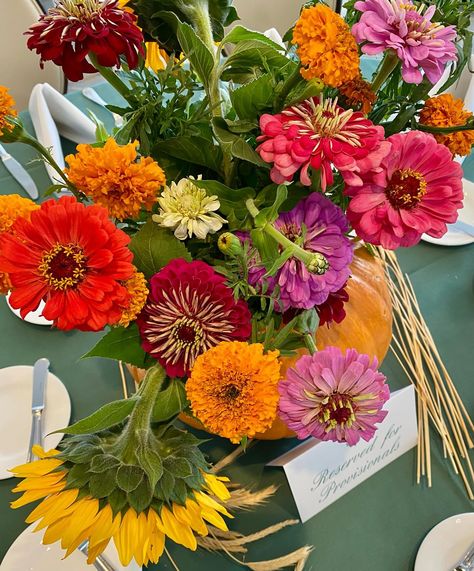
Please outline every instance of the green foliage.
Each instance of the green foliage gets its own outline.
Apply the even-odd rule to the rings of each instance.
[[[138,270],[144,273],[148,279],[156,273],[174,258],[183,258],[189,261],[191,257],[183,242],[179,240],[168,230],[149,220],[133,237],[129,246],[134,255],[134,263]]]
[[[196,180],[195,182],[196,186],[205,189],[208,195],[214,195],[218,197],[220,204],[220,211],[226,216],[233,215],[242,220],[248,213],[245,203],[246,199],[255,197],[255,192],[253,188],[248,187],[237,189],[233,189],[215,180]]]
[[[211,169],[214,173],[221,174],[222,170],[222,152],[220,148],[211,141],[201,136],[183,136],[179,137],[173,137],[161,142],[157,143],[154,148],[154,154],[160,161],[164,155]]]
[[[152,418],[154,422],[163,422],[175,416],[185,409],[188,405],[184,383],[177,379],[172,379],[167,388],[159,393],[153,409]]]
[[[145,352],[141,346],[141,341],[138,329],[136,323],[132,323],[127,327],[114,327],[87,353],[81,358],[100,357],[118,360],[122,360],[127,363],[142,368],[148,368],[155,362]]]
[[[233,157],[249,162],[259,167],[269,168],[269,165],[261,159],[259,155],[245,139],[229,130],[225,120],[221,118],[215,117],[212,122],[213,130],[216,137],[223,147],[231,153]]]
[[[273,101],[274,96],[273,92],[274,86],[273,76],[267,73],[253,80],[230,92],[230,97],[234,108],[239,118],[247,120],[256,120],[262,113]]]

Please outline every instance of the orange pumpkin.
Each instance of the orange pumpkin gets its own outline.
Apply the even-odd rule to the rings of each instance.
[[[349,296],[349,300],[345,305],[346,316],[342,323],[318,328],[316,336],[316,343],[319,350],[329,346],[336,346],[344,351],[349,348],[354,348],[359,352],[377,357],[379,364],[384,358],[390,345],[392,333],[392,308],[383,268],[380,260],[370,255],[364,247],[358,247],[355,251],[354,259],[351,266],[351,278],[348,283],[347,289]],[[295,436],[280,419],[276,418],[272,426],[263,433],[255,435],[257,439],[272,440]],[[293,366],[301,355],[306,353],[306,349],[301,349],[293,357],[281,357],[283,378],[288,368]],[[205,430],[200,421],[188,415],[181,413],[180,419],[192,427]],[[130,371],[137,383],[143,378],[144,371],[135,367],[128,366]]]

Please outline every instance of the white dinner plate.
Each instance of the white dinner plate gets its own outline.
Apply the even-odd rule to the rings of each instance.
[[[7,470],[26,462],[32,421],[31,407],[32,397],[33,366],[22,366],[0,368],[0,479],[11,478],[12,474]],[[65,386],[54,374],[48,373],[45,394],[45,408],[43,412],[43,421],[44,449],[55,448],[62,438],[63,434],[48,434],[55,430],[63,428],[68,425],[71,411],[71,405],[69,395]]]
[[[44,530],[33,533],[36,523],[31,525],[18,536],[6,554],[0,566],[0,571],[90,571],[94,568],[86,563],[86,556],[77,550],[64,560],[64,552],[58,542],[50,545],[43,545],[41,542]],[[103,555],[116,571],[141,571],[140,567],[133,561],[129,566],[125,567],[120,564],[118,554],[111,540]]]
[[[20,310],[13,308],[10,303],[9,300],[11,294],[9,292],[6,297],[6,302],[8,307],[12,312],[16,316],[23,321],[37,325],[50,326],[54,323],[47,319],[42,316],[42,312],[46,304],[41,300],[40,304],[36,310],[28,313],[24,318],[21,317]]]
[[[421,545],[417,555],[414,571],[445,571],[453,569],[470,547],[474,541],[474,513],[471,512],[450,517],[444,520],[433,528],[425,538]]]
[[[425,234],[422,235],[422,240],[434,244],[444,246],[458,246],[470,244],[474,242],[474,237],[456,228],[455,224],[447,224],[448,232],[440,238],[434,238]],[[459,220],[468,224],[474,225],[474,183],[463,178],[464,201],[464,206],[459,212]]]

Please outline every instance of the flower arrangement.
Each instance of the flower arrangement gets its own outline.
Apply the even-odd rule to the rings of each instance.
[[[449,67],[450,79],[435,88],[441,94],[461,73],[470,50],[469,16],[474,8],[461,0],[436,1],[428,7],[415,0],[369,0],[349,2],[346,20],[322,3],[308,2],[281,43],[238,25],[225,31],[238,17],[230,1],[130,0],[56,0],[55,6],[27,31],[29,48],[58,65],[72,82],[96,70],[122,95],[125,105],[112,107],[125,121],[110,134],[98,123],[96,144],[79,146],[63,172],[39,143],[23,128],[6,89],[0,87],[0,141],[28,143],[58,171],[58,182],[44,194],[61,193],[38,206],[17,196],[0,198],[0,272],[2,292],[11,291],[10,303],[24,316],[44,302],[43,315],[61,330],[108,331],[88,355],[119,359],[147,371],[134,396],[110,404],[62,431],[69,435],[56,451],[37,450],[39,461],[12,470],[24,479],[15,490],[25,493],[12,507],[43,499],[26,520],[46,529],[44,543],[61,540],[67,555],[87,539],[91,564],[113,538],[123,564],[158,562],[167,538],[195,550],[198,537],[208,534],[208,524],[226,531],[227,479],[214,476],[196,437],[172,424],[183,411],[211,432],[242,444],[271,428],[279,417],[299,438],[314,437],[350,445],[373,438],[390,392],[375,355],[332,346],[316,347],[316,328],[344,327],[345,305],[350,302],[353,260],[360,248],[414,246],[424,234],[442,236],[462,205],[462,170],[453,155],[469,153],[474,141],[474,119],[450,94],[432,95],[433,87]],[[373,77],[363,77],[363,57],[377,56],[378,66]]]

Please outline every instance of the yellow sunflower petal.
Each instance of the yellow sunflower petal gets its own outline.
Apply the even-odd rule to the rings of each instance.
[[[186,502],[186,506],[183,506],[173,503],[173,513],[179,521],[190,526],[191,528],[202,536],[206,536],[208,533],[208,529],[201,516],[201,509],[196,503],[189,499]]]
[[[207,521],[219,529],[226,531],[228,530],[227,524],[222,517],[218,512],[211,508],[205,507],[201,507],[201,516]]]
[[[26,519],[26,523],[31,523],[39,519],[43,518],[41,522],[37,527],[36,530],[42,529],[44,527],[65,516],[68,512],[68,510],[75,509],[74,503],[77,498],[79,491],[78,489],[70,489],[50,496],[42,501],[29,515]]]
[[[93,546],[92,547],[89,543],[87,562],[90,565],[92,565],[97,557],[107,548],[109,541],[110,543],[110,538],[109,538],[97,544]]]
[[[197,501],[201,507],[210,508],[215,510],[227,516],[228,517],[233,518],[232,514],[227,511],[225,507],[220,504],[212,498],[205,494],[201,492],[195,492],[195,497]]]
[[[36,490],[30,490],[26,491],[21,497],[11,503],[10,505],[12,509],[16,509],[25,505],[43,498],[49,495],[60,491],[64,488],[65,484],[64,482],[60,482],[53,486],[48,489]]]
[[[27,478],[21,481],[13,490],[15,492],[20,492],[24,491],[31,490],[47,489],[59,483],[66,475],[66,471],[61,471],[57,472],[54,472],[38,478]],[[65,485],[65,482],[62,484]]]
[[[221,480],[221,479],[211,474],[204,473],[204,478],[208,487],[212,493],[222,501],[228,500],[231,496],[230,493],[225,485]]]
[[[120,512],[114,518],[112,508],[107,504],[99,513],[97,518],[93,525],[93,527],[89,540],[90,549],[91,548],[100,543],[113,537],[120,527],[121,519]]]
[[[68,522],[61,539],[61,544],[64,549],[69,549],[69,547],[75,544],[79,545],[77,542],[80,537],[83,540],[84,531],[88,529],[95,519],[98,513],[99,503],[97,499],[93,498],[84,498],[77,503],[75,511],[65,518]]]
[[[150,508],[148,512],[147,518],[148,530],[150,541],[149,551],[148,556],[151,562],[157,563],[162,554],[164,550],[165,540],[165,535],[158,526],[158,517],[155,511]]]
[[[43,536],[42,542],[45,546],[56,542],[60,540],[64,531],[67,526],[70,518],[66,516],[48,526]]]
[[[161,511],[160,515],[166,535],[170,537],[174,542],[182,545],[194,551],[197,547],[197,541],[189,525],[186,524],[178,520],[168,508],[164,506]]]
[[[11,472],[17,477],[24,478],[29,477],[42,476],[48,474],[58,467],[64,462],[60,460],[49,458],[44,459],[28,463],[17,466],[9,470]]]
[[[114,535],[114,542],[119,554],[120,561],[123,566],[127,566],[130,562],[133,556],[135,550],[138,537],[138,532],[137,513],[133,508],[129,508],[125,515],[123,517],[119,529]]]
[[[148,525],[146,513],[142,512],[138,515],[137,522],[137,539],[133,556],[138,565],[141,566],[148,564],[148,549],[150,540],[148,534]]]
[[[32,448],[32,453],[38,457],[40,459],[53,457],[59,454],[60,452],[59,450],[53,449],[46,451],[39,445],[34,445]]]

